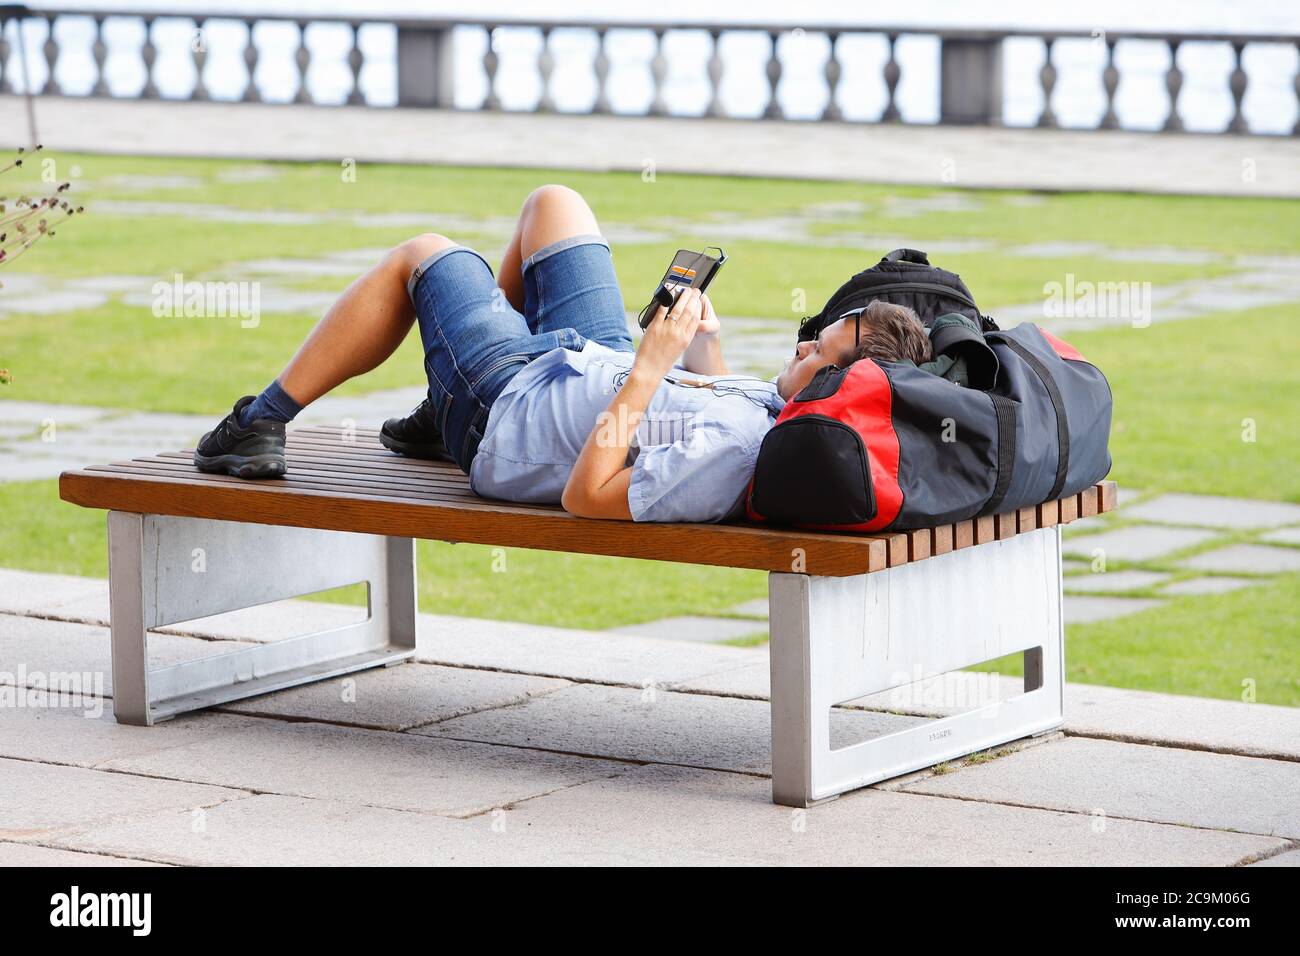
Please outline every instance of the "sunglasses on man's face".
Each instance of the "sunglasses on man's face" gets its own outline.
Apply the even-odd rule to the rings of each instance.
[[[855,350],[859,343],[860,339],[860,330],[861,316],[867,307],[866,305],[846,312],[840,315],[839,319],[842,320],[851,316],[854,317],[855,338],[854,342]]]

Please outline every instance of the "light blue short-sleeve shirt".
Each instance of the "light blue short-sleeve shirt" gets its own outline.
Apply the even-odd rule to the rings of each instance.
[[[635,521],[713,522],[740,515],[762,439],[784,404],[771,383],[744,376],[700,376],[675,367],[658,388],[638,426],[628,460],[632,468],[628,506]],[[558,503],[580,451],[632,366],[634,353],[616,351],[589,340],[581,351],[558,348],[534,360],[520,371],[492,405],[486,432],[470,468],[471,487],[482,496],[519,502]]]

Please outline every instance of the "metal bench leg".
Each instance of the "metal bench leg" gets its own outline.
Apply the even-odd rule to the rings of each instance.
[[[769,574],[773,798],[779,804],[802,807],[837,794],[1060,726],[1063,719],[1063,635],[1059,528],[1048,528],[865,575],[837,578],[785,573]],[[835,750],[830,745],[830,709],[837,704],[1020,651],[1025,655],[1024,693]]]
[[[413,539],[110,511],[108,518],[114,715],[119,722],[146,725],[181,713],[370,667],[400,662],[414,656],[416,633],[416,595]],[[369,613],[365,621],[313,634],[289,638],[161,668],[148,667],[148,630],[345,585],[368,583]]]

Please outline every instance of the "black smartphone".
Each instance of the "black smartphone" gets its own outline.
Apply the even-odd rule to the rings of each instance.
[[[648,305],[641,312],[638,323],[642,330],[648,327],[659,307],[671,308],[680,292],[688,287],[705,291],[727,258],[721,247],[706,247],[705,251],[678,250]],[[717,252],[716,256],[708,254],[711,249]]]

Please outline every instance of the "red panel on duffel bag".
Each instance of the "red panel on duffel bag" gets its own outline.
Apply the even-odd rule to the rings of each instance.
[[[1052,347],[1060,358],[1067,360],[1086,361],[1080,352],[1068,343],[1058,338],[1040,327],[1039,330],[1043,336]]]
[[[872,531],[886,527],[897,518],[903,502],[898,478],[900,449],[892,418],[892,390],[885,371],[871,360],[859,360],[846,371],[830,368],[821,372],[797,398],[787,403],[765,441],[747,498],[747,512],[753,520],[785,520],[812,529]],[[794,515],[835,511],[835,502],[823,502],[823,507],[808,507],[814,496],[832,494],[837,487],[846,493],[864,490],[874,498],[874,516],[862,522],[820,523],[794,519]],[[870,487],[862,490],[856,486],[868,483],[862,470],[860,453],[855,467],[854,457],[841,443],[831,448],[831,442],[847,438],[865,454]],[[824,447],[819,447],[818,432],[826,436]],[[823,427],[812,429],[814,421]]]

